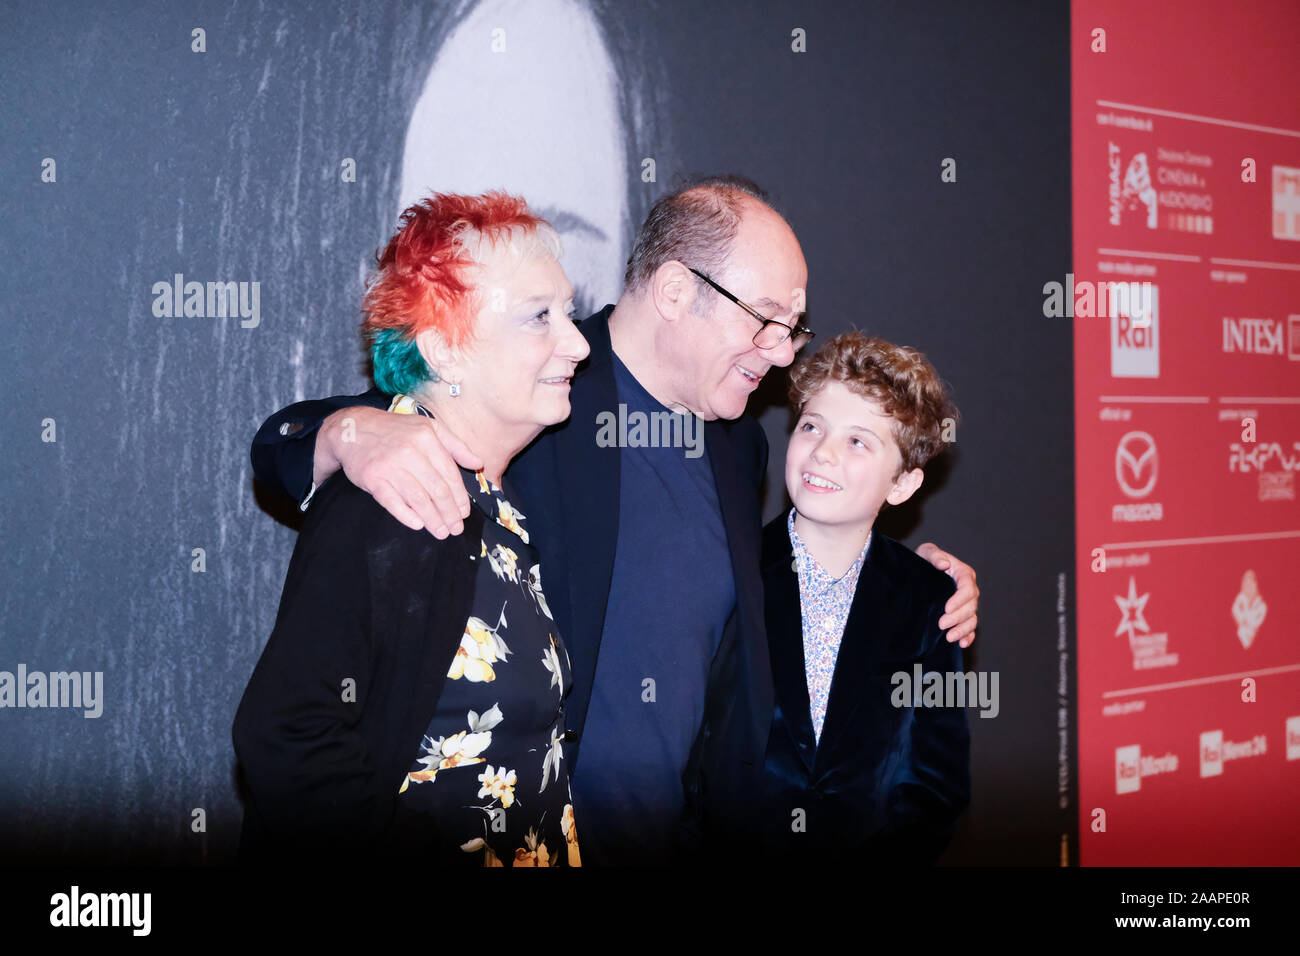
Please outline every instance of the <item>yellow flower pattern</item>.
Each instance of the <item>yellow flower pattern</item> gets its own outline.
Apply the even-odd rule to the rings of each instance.
[[[565,804],[561,827],[565,838],[568,864],[574,867],[581,866],[576,823],[574,817],[572,804]]]
[[[447,675],[452,680],[464,678],[472,683],[495,681],[496,676],[492,664],[505,661],[511,651],[497,632],[504,626],[504,607],[501,620],[497,628],[491,628],[480,618],[471,616],[466,623],[464,634]]]
[[[564,751],[565,723],[564,703],[572,684],[570,662],[542,591],[539,555],[529,538],[525,514],[510,503],[503,489],[480,472],[461,471],[468,495],[485,518],[476,564],[474,597],[457,650],[450,662],[426,733],[398,788],[399,798],[418,810],[437,817],[436,832],[459,835],[447,851],[471,864],[476,856],[483,866],[579,866],[581,861]],[[395,413],[429,414],[412,399],[400,395],[389,409]]]

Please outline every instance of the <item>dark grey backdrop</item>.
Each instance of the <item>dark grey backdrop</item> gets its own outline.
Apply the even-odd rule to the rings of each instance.
[[[341,11],[297,2],[6,5],[2,81],[4,381],[6,385],[0,518],[4,576],[0,669],[103,671],[105,703],[99,720],[66,710],[0,710],[0,859],[220,862],[233,858],[241,818],[229,729],[240,694],[271,627],[293,538],[292,511],[253,488],[246,447],[261,418],[293,399],[364,388],[355,328],[364,264],[395,223],[406,124],[439,44],[474,3],[375,3]],[[621,221],[600,224],[622,249],[650,203],[682,174],[736,170],[773,190],[802,241],[810,269],[809,314],[822,339],[853,326],[923,349],[951,383],[964,416],[956,444],[916,505],[890,517],[886,529],[913,545],[933,539],[977,567],[983,592],[980,635],[968,663],[1000,674],[1000,717],[972,720],[975,798],[947,861],[1055,864],[1074,811],[1058,802],[1057,577],[1072,568],[1073,529],[1070,328],[1041,316],[1041,284],[1068,271],[1070,259],[1068,6],[1064,3],[727,3],[590,3],[621,79],[617,104],[626,124],[627,210]],[[261,326],[244,330],[235,319],[154,318],[152,285],[178,272],[194,279],[261,282]],[[775,382],[754,402],[774,447],[765,515],[782,510],[786,414]],[[357,183],[339,181],[343,156],[358,160]],[[207,53],[190,52],[192,27],[207,29]],[[640,160],[654,157],[658,181],[642,183]],[[57,182],[40,182],[43,158],[57,160]],[[957,160],[957,182],[940,182],[943,158]],[[791,52],[793,29],[806,30],[807,53]],[[206,572],[191,571],[192,548],[206,549]],[[56,420],[57,442],[41,441],[43,419]],[[196,807],[206,812],[206,831],[192,828]],[[473,150],[473,143],[449,136],[448,149]]]

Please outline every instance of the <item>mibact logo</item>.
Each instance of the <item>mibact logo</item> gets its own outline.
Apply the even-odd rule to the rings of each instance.
[[[1115,142],[1108,142],[1108,181],[1109,223],[1114,226],[1120,226],[1126,213],[1145,211],[1145,222],[1148,229],[1156,229],[1158,221],[1157,193],[1152,183],[1146,152],[1140,152],[1133,155],[1126,169],[1124,169],[1120,147]]]

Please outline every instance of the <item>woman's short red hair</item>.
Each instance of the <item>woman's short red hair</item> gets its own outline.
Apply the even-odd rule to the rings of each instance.
[[[480,195],[435,194],[410,206],[402,213],[399,228],[376,258],[378,270],[369,283],[363,302],[363,332],[371,342],[380,331],[391,330],[408,340],[429,328],[437,328],[449,345],[458,346],[469,337],[479,306],[478,291],[467,269],[480,262],[487,251],[503,242],[513,244],[534,235],[555,255],[559,255],[558,237],[546,222],[530,212],[524,199],[497,190]]]

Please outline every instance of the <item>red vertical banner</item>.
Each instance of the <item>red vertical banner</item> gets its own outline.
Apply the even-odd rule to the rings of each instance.
[[[1073,319],[1075,363],[1077,574],[1077,671],[1080,862],[1085,865],[1275,865],[1300,863],[1300,507],[1296,489],[1300,452],[1300,8],[1295,2],[1141,4],[1120,0],[1076,0],[1072,9],[1072,95],[1074,272],[1044,289],[1045,315]]]

